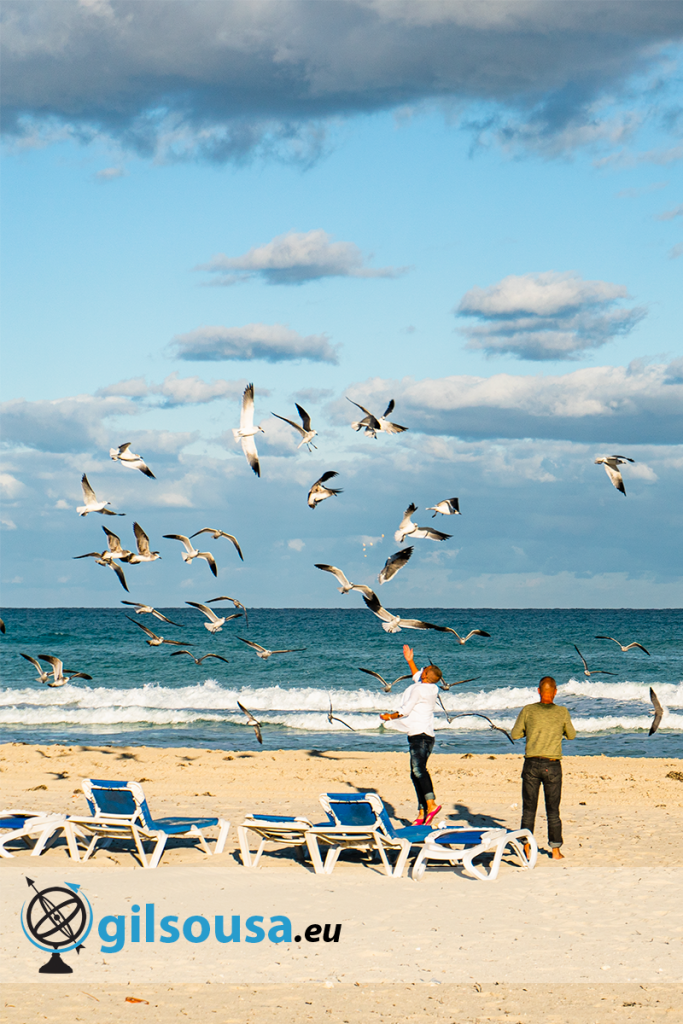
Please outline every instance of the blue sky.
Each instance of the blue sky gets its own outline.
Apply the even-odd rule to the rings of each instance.
[[[129,543],[133,519],[143,524],[162,560],[126,569],[132,598],[168,606],[213,596],[216,584],[204,563],[182,564],[178,545],[161,537],[215,525],[240,537],[245,564],[221,541],[210,542],[219,565],[218,590],[263,606],[348,604],[312,563],[333,562],[357,582],[371,583],[396,546],[392,535],[411,500],[426,523],[428,505],[458,494],[464,515],[434,521],[450,541],[417,540],[413,559],[380,593],[387,606],[682,606],[680,566],[683,376],[681,339],[683,237],[680,51],[682,4],[582,4],[594,17],[574,22],[576,4],[482,4],[350,2],[307,4],[171,4],[153,58],[144,44],[167,4],[88,3],[7,4],[3,92],[9,109],[3,163],[3,602],[8,605],[113,605],[125,596],[112,572],[73,555],[103,548],[103,523]],[[263,478],[254,478],[229,430],[238,425],[240,391],[254,380]],[[380,414],[391,397],[407,433],[374,439],[352,432],[348,395]],[[282,46],[243,42],[244,64],[215,44],[217,20],[238,36],[245,20]],[[81,473],[127,519],[77,517]],[[296,419],[295,400],[307,407],[319,432],[316,452],[297,451],[298,436],[270,412]],[[108,449],[130,439],[155,472],[154,481],[110,461]],[[637,460],[624,470],[627,499],[614,489],[594,457],[614,451]],[[308,510],[307,489],[327,469],[337,470],[344,493]],[[361,27],[375,39],[367,53],[351,31]],[[102,46],[108,50],[108,74],[94,79]],[[222,358],[241,349],[256,338],[252,358]]]

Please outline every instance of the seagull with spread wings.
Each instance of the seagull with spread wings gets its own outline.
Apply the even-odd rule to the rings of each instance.
[[[84,673],[67,670],[68,675],[64,675],[63,663],[58,657],[47,655],[39,655],[40,660],[47,661],[52,667],[54,680],[47,685],[51,687],[61,687],[75,678],[82,678],[88,680],[93,678],[89,675]]]
[[[163,535],[165,539],[174,539],[181,542],[185,546],[186,551],[182,553],[182,557],[185,562],[189,564],[194,559],[198,557],[206,560],[214,576],[217,576],[217,568],[215,560],[211,552],[202,552],[195,548],[188,537],[183,535]]]
[[[314,563],[315,567],[323,571],[331,573],[343,585],[337,588],[341,594],[345,594],[353,590],[357,590],[369,596],[373,594],[371,588],[365,585],[352,583],[348,580],[343,571],[332,565],[321,563]]]
[[[126,618],[141,629],[150,639],[144,641],[150,646],[158,647],[164,644],[182,647],[185,645],[188,646],[194,646],[186,642],[183,642],[168,640],[156,634],[151,630],[142,624],[134,620],[127,615]]]
[[[346,396],[348,400],[366,414],[363,419],[351,424],[352,428],[357,432],[364,428],[365,433],[376,438],[378,432],[393,434],[406,431],[409,428],[388,421],[386,417],[391,414],[395,406],[394,399],[390,400],[384,413],[381,417],[376,417],[368,410],[360,404],[355,402]]]
[[[209,621],[202,624],[209,632],[214,633],[222,631],[222,626],[228,621],[235,618],[240,617],[242,613],[236,613],[223,617],[218,617],[213,610],[206,605],[191,601],[184,602],[194,607],[203,612]]]
[[[217,539],[224,537],[230,540],[233,544],[241,560],[244,560],[240,546],[235,536],[221,530],[214,528],[203,528],[190,535],[190,539],[204,533],[210,533],[213,539]]]
[[[244,614],[245,622],[248,628],[248,610],[239,600],[226,596],[221,596],[213,599],[210,599],[205,603],[209,604],[221,601],[228,601],[232,602],[234,607],[241,609]]]
[[[175,652],[172,652],[170,656],[188,655],[192,658],[196,665],[201,665],[204,660],[208,658],[214,658],[222,661],[226,663],[230,663],[228,659],[218,654],[212,653],[208,653],[198,658],[196,657],[190,652],[187,650],[183,649]]]
[[[253,727],[255,732],[256,738],[261,745],[263,742],[261,728],[261,724],[246,707],[237,700],[237,705],[247,718],[247,723]]]
[[[312,443],[312,439],[317,435],[317,431],[312,429],[310,415],[298,403],[294,403],[302,421],[302,426],[297,423],[278,414],[272,413],[273,416],[280,419],[290,425],[301,435],[302,439],[297,448],[299,449],[305,444],[310,452],[312,448],[317,449],[317,446]]]
[[[285,653],[300,652],[306,650],[306,648],[292,649],[270,650],[253,641],[238,637],[238,639],[245,643],[254,650],[259,658],[266,660],[276,654]]]
[[[96,564],[108,567],[114,571],[122,586],[128,593],[129,591],[125,576],[121,567],[114,561],[114,557],[110,549],[104,552],[92,552],[79,556],[74,556],[74,559],[80,559],[90,557],[95,558]]]
[[[654,718],[649,731],[650,736],[656,732],[660,724],[664,713],[664,709],[659,701],[655,692],[651,687],[650,689],[650,699],[652,703],[654,711]]]
[[[641,644],[636,641],[624,646],[616,639],[610,636],[600,635],[596,635],[595,639],[600,639],[611,640],[619,646],[622,652],[626,652],[633,648],[637,648],[643,651],[646,655],[650,656],[650,652]]]
[[[449,627],[444,627],[425,622],[421,620],[403,618],[399,615],[395,615],[383,608],[375,593],[370,590],[370,596],[362,595],[366,605],[382,622],[382,628],[389,633],[398,633],[404,628],[425,630],[432,629],[443,632],[455,632]]]
[[[447,721],[449,725],[456,719],[467,717],[478,717],[487,721],[491,729],[503,733],[514,746],[514,741],[510,734],[504,728],[496,726],[488,716],[480,713],[466,713],[449,716],[442,702],[440,697],[437,697],[444,711]]]
[[[247,385],[243,394],[240,418],[240,426],[232,430],[235,441],[240,441],[245,456],[249,465],[255,474],[260,478],[260,466],[254,437],[260,432],[265,432],[260,425],[254,426],[254,385],[252,383]]]
[[[387,559],[384,566],[379,574],[378,578],[380,585],[394,577],[398,572],[409,560],[413,552],[414,548],[411,546],[390,555]]]
[[[181,624],[176,623],[169,619],[156,609],[154,607],[137,602],[122,600],[121,603],[135,608],[135,614],[151,614],[158,619],[183,629]]]
[[[577,645],[574,644],[575,649],[577,652],[583,664],[584,668],[584,675],[589,678],[591,675],[598,674],[605,674],[614,675],[616,674],[605,670],[589,670],[585,659],[581,653]]]
[[[331,696],[329,699],[329,710],[327,714],[327,718],[329,723],[331,724],[336,721],[343,725],[351,731],[357,731],[347,723],[333,714],[333,710]]]
[[[133,528],[136,539],[137,549],[137,553],[130,553],[125,560],[130,564],[137,564],[155,561],[161,557],[159,551],[151,551],[148,537],[140,525],[134,521]]]
[[[429,507],[425,510],[432,510],[434,514],[432,518],[436,517],[437,513],[444,515],[458,515],[462,514],[459,509],[459,499],[456,497],[440,501],[434,506]]]
[[[114,461],[120,461],[122,465],[133,469],[137,469],[150,478],[155,479],[155,476],[143,460],[141,456],[130,451],[130,441],[110,450],[110,458]]]
[[[124,516],[124,513],[117,513],[105,507],[112,503],[99,501],[88,480],[87,475],[83,473],[81,481],[81,485],[83,493],[84,505],[77,507],[76,512],[82,517],[86,517],[89,513],[94,512],[112,516]]]
[[[619,467],[629,462],[634,464],[634,459],[618,455],[612,455],[610,456],[599,456],[594,460],[594,464],[602,464],[610,480],[616,489],[626,496],[625,488],[622,476]]]
[[[325,486],[325,482],[339,475],[336,471],[327,471],[313,484],[308,494],[307,502],[309,507],[313,509],[321,502],[327,498],[343,493],[343,489],[339,489],[329,488]]]
[[[443,541],[450,538],[452,535],[446,534],[430,527],[420,527],[411,520],[412,514],[417,510],[417,506],[412,502],[405,511],[399,527],[394,536],[397,543],[402,543],[408,535],[412,539],[431,539],[435,541]]]
[[[400,681],[407,679],[412,678],[411,674],[402,675],[391,682],[389,682],[383,678],[380,674],[372,670],[369,670],[365,668],[359,668],[359,671],[363,672],[378,679],[385,693],[391,692],[393,685]]]
[[[439,684],[439,688],[443,691],[449,691],[452,687],[466,683],[481,678],[479,677],[470,677],[470,678],[448,683],[442,678]]]
[[[46,683],[49,678],[51,673],[43,669],[43,668],[37,660],[27,654],[20,652],[20,656],[25,659],[33,665],[38,673],[37,682]]]

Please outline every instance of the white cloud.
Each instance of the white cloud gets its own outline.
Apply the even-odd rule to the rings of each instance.
[[[103,182],[107,182],[113,180],[123,177],[126,173],[123,167],[110,167],[98,171],[95,175],[96,180]]]
[[[290,539],[287,543],[287,547],[298,552],[301,552],[305,546],[305,542],[298,538]]]
[[[394,278],[408,269],[387,267],[375,269],[364,266],[363,254],[355,244],[350,242],[334,242],[329,234],[320,228],[304,233],[290,232],[276,237],[268,243],[251,249],[240,257],[230,258],[223,254],[216,255],[208,263],[195,268],[219,275],[212,283],[216,285],[232,285],[259,276],[269,285],[299,285],[305,282],[334,276],[365,278]]]
[[[184,378],[179,377],[178,372],[174,372],[166,377],[161,384],[148,384],[143,377],[127,379],[100,389],[95,393],[99,396],[118,396],[144,399],[160,395],[163,401],[152,404],[157,406],[168,407],[208,403],[218,399],[239,399],[247,383],[246,379],[231,381],[220,379],[206,382],[196,376]]]
[[[52,451],[82,451],[92,445],[103,447],[107,442],[108,435],[103,426],[103,421],[111,416],[134,415],[139,411],[136,405],[125,397],[80,395],[74,397],[55,400],[29,402],[22,399],[6,402],[0,406],[3,422],[3,435],[6,443],[30,446]]]
[[[12,500],[20,495],[25,489],[25,485],[10,473],[2,472],[0,475],[0,492],[5,500]]]
[[[338,363],[337,347],[332,347],[326,334],[303,336],[281,324],[250,323],[240,327],[207,326],[175,337],[172,343],[173,354],[182,360],[213,361],[262,359],[269,362],[289,361],[303,359],[316,362]]]
[[[683,255],[683,243],[679,243],[670,249],[667,254],[669,259],[676,259]]]
[[[9,518],[3,517],[0,520],[0,526],[6,530],[13,531],[17,529],[17,527],[13,520]]]
[[[617,300],[628,296],[626,286],[598,280],[584,280],[577,273],[548,271],[521,275],[511,275],[486,288],[475,287],[464,295],[456,311],[458,316],[478,319],[481,323],[461,329],[469,339],[467,349],[482,350],[488,355],[507,353],[519,358],[539,361],[577,358],[587,350],[597,348],[618,336],[629,333],[646,314],[645,308],[611,309]]]
[[[326,399],[330,398],[334,395],[334,391],[330,389],[316,388],[303,389],[291,395],[290,400],[303,405],[304,403],[313,404],[317,404]]]
[[[672,209],[664,212],[656,217],[657,220],[662,221],[670,221],[678,217],[683,217],[683,204],[682,204]]]

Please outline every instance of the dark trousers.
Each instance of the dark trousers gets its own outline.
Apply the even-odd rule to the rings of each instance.
[[[533,832],[540,788],[543,786],[547,819],[548,841],[551,848],[560,848],[563,842],[562,833],[562,825],[559,813],[562,784],[562,771],[561,762],[540,758],[531,757],[525,759],[522,774],[523,809],[521,827]]]
[[[434,747],[435,737],[424,734],[408,736],[410,754],[411,776],[417,796],[419,806],[426,814],[427,806],[427,800],[433,800],[434,796],[432,780],[426,766],[429,757]]]

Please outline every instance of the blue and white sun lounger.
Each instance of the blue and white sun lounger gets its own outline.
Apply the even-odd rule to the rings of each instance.
[[[346,849],[356,849],[377,852],[387,875],[391,877],[401,877],[408,857],[413,846],[422,844],[435,830],[430,826],[409,826],[395,829],[379,796],[375,793],[333,793],[320,795],[321,804],[335,824],[312,826],[306,834],[306,840],[316,873],[331,874],[341,852]],[[392,869],[387,854],[388,850],[397,851],[398,855]],[[319,846],[321,842],[329,847],[323,864]]]
[[[71,857],[78,860],[78,853],[75,836],[82,834],[67,818],[65,814],[48,814],[41,812],[31,812],[23,810],[12,809],[0,812],[0,857],[11,858],[15,855],[7,849],[7,844],[21,838],[28,847],[35,840],[30,856],[38,856],[51,846],[58,837],[60,832],[64,832]]]
[[[92,814],[91,818],[70,816],[68,820],[93,837],[83,857],[84,862],[91,856],[99,840],[133,840],[144,868],[156,868],[169,838],[195,839],[207,855],[211,853],[203,833],[206,828],[218,827],[220,831],[213,853],[223,852],[229,828],[229,821],[217,818],[202,818],[172,817],[153,819],[149,810],[141,784],[131,781],[113,781],[84,779],[82,786]],[[143,844],[149,841],[155,844],[148,863]]]
[[[242,861],[245,866],[254,868],[258,865],[266,843],[273,843],[283,846],[290,846],[295,848],[297,854],[303,855],[306,844],[306,834],[313,825],[307,817],[255,814],[247,814],[244,821],[237,829]],[[249,845],[249,833],[255,833],[261,840],[256,852],[252,854]]]
[[[493,881],[497,877],[504,851],[509,845],[524,869],[531,870],[535,865],[538,853],[537,843],[532,833],[525,829],[510,831],[503,829],[477,829],[462,827],[453,828],[446,826],[431,833],[426,839],[412,869],[412,878],[417,881],[421,879],[429,860],[447,861],[454,867],[460,864],[467,873],[480,880]],[[488,871],[483,865],[474,865],[473,860],[481,854],[493,851],[494,855]],[[526,844],[530,847],[529,857],[523,852]]]

